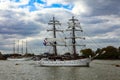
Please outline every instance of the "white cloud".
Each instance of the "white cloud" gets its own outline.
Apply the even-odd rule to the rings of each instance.
[[[117,15],[108,15],[104,16],[97,16],[98,18],[104,20],[108,20],[107,24],[112,26],[115,25],[120,25],[120,21],[119,23],[120,19],[120,17]]]
[[[18,4],[24,5],[28,4],[30,0],[20,0],[20,3]]]
[[[47,6],[49,6],[53,4],[63,4],[66,5],[70,3],[65,0],[46,0],[47,4]]]
[[[76,15],[86,14],[90,14],[91,10],[86,4],[85,1],[81,0],[46,0],[48,6],[52,5],[53,4],[60,4],[73,6],[72,10],[72,14],[73,13]]]
[[[73,13],[78,15],[85,14],[90,14],[90,10],[91,11],[89,7],[83,2],[85,1],[76,1],[75,3],[74,1],[74,6],[72,10]]]
[[[11,7],[11,2],[7,1],[8,2],[0,2],[0,10],[5,10]]]
[[[40,4],[36,2],[34,4],[36,8],[36,9],[40,10],[44,8],[46,6],[44,4]]]

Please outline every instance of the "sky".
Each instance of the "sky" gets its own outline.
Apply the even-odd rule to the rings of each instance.
[[[46,29],[49,29],[48,23],[51,18],[55,15],[56,19],[60,21],[62,25],[60,26],[64,29],[66,29],[68,20],[69,19],[73,16],[79,20],[82,28],[83,29],[85,34],[86,34],[86,38],[87,42],[86,47],[89,48],[89,47],[94,49],[105,47],[111,45],[116,47],[120,47],[120,4],[119,6],[120,0],[0,0],[0,51],[3,53],[12,53],[13,45],[15,43],[17,47],[18,45],[17,41],[19,40],[19,47],[23,46],[22,45],[22,41],[26,41],[27,39],[29,49],[29,53],[30,52],[38,54],[46,49],[47,48],[43,45],[43,41],[46,37],[50,36],[46,31]]]

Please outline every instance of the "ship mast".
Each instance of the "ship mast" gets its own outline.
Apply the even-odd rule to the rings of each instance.
[[[73,49],[73,53],[76,58],[76,48],[75,43],[76,45],[75,33],[75,20],[73,16],[72,19],[71,19],[73,23],[72,30],[72,39]]]
[[[15,49],[16,44],[15,46],[15,41],[14,39],[13,48],[13,54],[15,54],[15,51],[16,47]]]
[[[56,18],[54,16],[53,19],[49,21],[48,25],[49,23],[49,25],[53,25],[53,29],[51,30],[46,30],[49,31],[53,31],[53,38],[56,38],[56,31],[61,31],[56,29],[56,25],[60,25],[62,24],[58,21],[54,19]],[[57,43],[55,40],[53,43],[53,50],[55,55],[57,55],[57,45],[56,47]]]
[[[71,28],[66,31],[71,31],[72,33],[72,37],[70,38],[66,38],[68,39],[72,39],[72,45],[74,58],[78,57],[77,56],[76,46],[86,46],[84,45],[77,45],[76,42],[76,38],[85,39],[85,38],[80,37],[76,37],[75,32],[77,31],[81,31],[82,32],[83,31],[80,26],[77,25],[79,25],[78,20],[79,19],[75,19],[73,15],[72,19],[69,19],[69,23],[68,21],[69,27],[67,28]],[[75,28],[78,27],[79,27],[79,29]]]
[[[23,55],[23,39],[22,41],[22,46],[21,51]]]
[[[19,54],[19,39],[18,41],[18,45],[17,50],[17,54]]]
[[[28,54],[28,47],[27,49],[28,45],[27,40],[26,41],[26,53],[24,54]]]

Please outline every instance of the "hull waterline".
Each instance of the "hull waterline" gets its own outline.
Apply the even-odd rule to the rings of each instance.
[[[44,66],[48,67],[52,66],[50,67],[55,66],[61,66],[72,67],[76,67],[74,66],[78,67],[76,66],[81,67],[89,67],[89,65],[91,61],[89,58],[85,58],[85,59],[72,60],[60,61],[53,61],[47,60],[49,61],[41,60],[40,62],[40,66]]]

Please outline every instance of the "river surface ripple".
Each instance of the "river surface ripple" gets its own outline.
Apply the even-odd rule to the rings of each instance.
[[[120,65],[120,60],[93,60],[95,61],[91,62],[90,67],[41,67],[39,66],[37,61],[0,61],[0,80],[120,80],[120,67],[115,66],[118,65]]]

